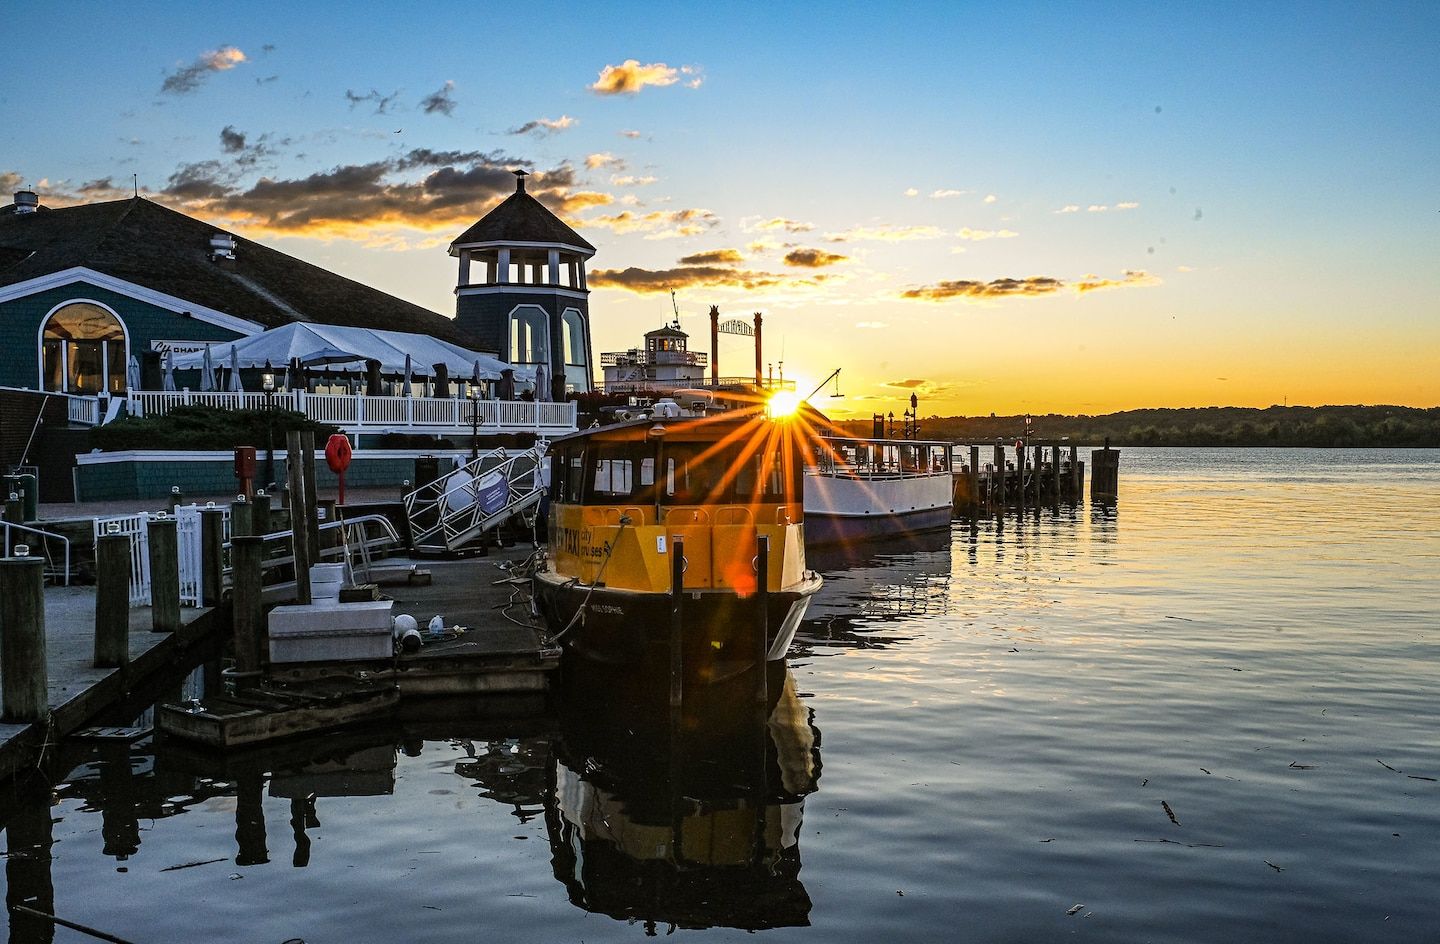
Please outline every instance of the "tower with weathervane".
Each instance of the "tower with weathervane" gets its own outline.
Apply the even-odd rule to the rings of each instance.
[[[567,392],[588,392],[593,389],[591,347],[585,265],[596,249],[525,190],[526,171],[516,170],[516,191],[451,243],[449,253],[459,259],[456,311],[456,323],[480,348],[498,352],[501,360],[529,370],[544,366],[551,399],[561,400]]]

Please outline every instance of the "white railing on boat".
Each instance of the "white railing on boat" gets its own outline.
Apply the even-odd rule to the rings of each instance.
[[[577,427],[577,404],[573,402],[543,402],[325,394],[290,391],[273,394],[242,392],[199,392],[187,391],[130,391],[126,402],[131,416],[162,416],[177,407],[198,404],[231,410],[275,408],[299,412],[316,421],[332,424],[350,433],[396,431],[432,432],[458,434],[476,427],[481,433],[574,431]]]
[[[824,437],[816,448],[813,467],[807,468],[808,474],[867,479],[911,478],[951,474],[950,444],[942,441],[859,439]]]

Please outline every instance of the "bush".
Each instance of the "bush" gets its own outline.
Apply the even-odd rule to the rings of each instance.
[[[338,431],[337,427],[312,420],[299,412],[288,410],[227,410],[204,405],[179,406],[163,416],[126,417],[97,428],[92,432],[91,441],[94,446],[107,451],[156,449],[229,451],[238,446],[252,446],[263,450],[267,445],[267,429],[273,437],[275,448],[282,448],[288,431],[312,431],[319,446]]]

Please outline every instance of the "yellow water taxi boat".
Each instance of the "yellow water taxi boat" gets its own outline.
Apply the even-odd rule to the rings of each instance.
[[[766,661],[782,659],[822,577],[806,568],[802,502],[803,466],[801,435],[789,420],[753,408],[691,418],[646,418],[589,430],[556,440],[552,445],[548,553],[534,577],[535,602],[550,631],[570,655],[612,665],[662,664],[672,628],[674,569],[682,570],[680,606],[683,612],[682,652],[687,669],[705,667],[702,674],[717,678],[756,662],[763,607]],[[767,579],[762,593],[757,576],[763,569]],[[761,539],[769,546],[762,561]]]

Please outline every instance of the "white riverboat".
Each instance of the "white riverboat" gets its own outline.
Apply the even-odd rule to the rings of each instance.
[[[816,450],[814,465],[806,469],[804,509],[807,546],[839,544],[948,528],[952,514],[953,492],[949,444],[938,441],[824,438]]]

